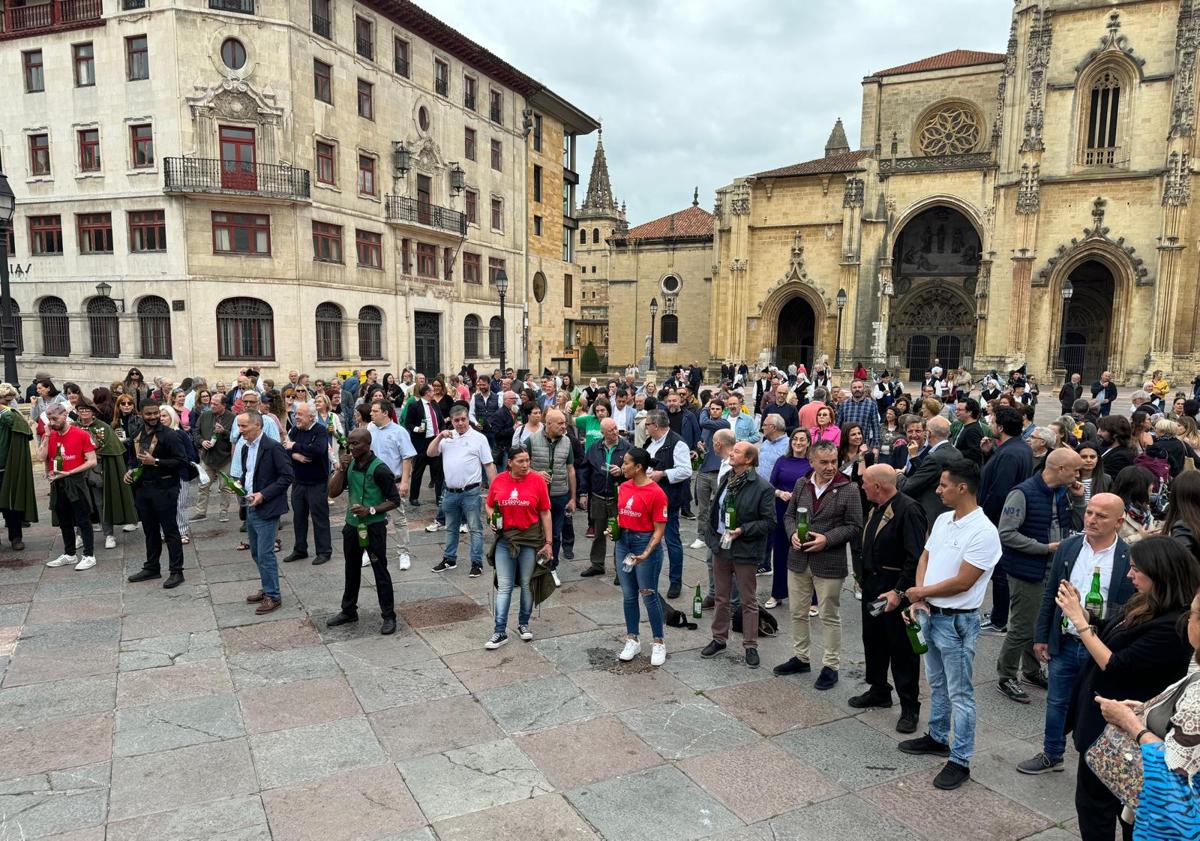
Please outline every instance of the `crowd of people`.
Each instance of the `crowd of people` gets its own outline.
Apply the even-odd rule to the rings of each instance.
[[[788,614],[793,650],[773,673],[791,677],[813,672],[811,625],[820,623],[822,655],[813,687],[827,691],[840,680],[843,594],[860,601],[867,687],[848,701],[857,710],[900,705],[895,730],[912,736],[919,726],[921,662],[931,691],[927,732],[899,743],[898,750],[947,759],[933,785],[953,790],[969,779],[975,732],[974,664],[980,634],[1001,636],[995,690],[1017,705],[1045,693],[1043,749],[1012,770],[1029,776],[1062,771],[1068,734],[1079,752],[1076,801],[1082,838],[1192,838],[1200,829],[1194,780],[1200,759],[1200,442],[1198,389],[1175,393],[1161,371],[1132,395],[1130,414],[1113,411],[1118,391],[1108,371],[1086,389],[1073,373],[1059,391],[1060,417],[1036,425],[1039,385],[1020,370],[975,381],[966,371],[931,367],[912,394],[894,377],[859,368],[845,379],[820,362],[815,368],[726,366],[714,385],[698,365],[675,369],[662,384],[634,369],[580,386],[568,374],[462,370],[453,376],[350,371],[322,380],[294,370],[278,385],[247,368],[232,382],[145,380],[140,371],[90,393],[39,373],[21,401],[16,386],[0,383],[0,502],[11,550],[23,551],[23,528],[39,518],[33,464],[49,479],[49,509],[64,546],[46,565],[86,570],[96,565],[93,524],[114,548],[117,528],[143,531],[146,561],[130,582],[159,580],[165,545],[168,589],[182,584],[191,524],[209,519],[213,488],[219,522],[235,507],[261,586],[245,599],[259,615],[280,608],[279,563],[332,560],[331,507],[345,493],[343,598],[329,626],[357,622],[362,568],[372,567],[385,635],[396,632],[389,540],[400,572],[412,567],[408,515],[424,504],[434,516],[425,530],[446,534],[434,572],[456,571],[461,537],[466,534],[470,577],[493,576],[494,626],[482,645],[494,650],[508,643],[513,592],[519,596],[515,636],[533,640],[533,607],[560,587],[559,563],[576,558],[575,511],[585,512],[589,555],[581,577],[612,576],[622,594],[626,635],[617,657],[626,662],[642,656],[642,612],[649,626],[651,666],[668,659],[664,627],[683,591],[682,519],[694,519],[709,577],[693,608],[709,614],[711,639],[697,656],[720,657],[738,633],[745,667],[759,668],[758,635],[778,627],[771,611]],[[291,551],[282,557],[281,518],[291,510]]]

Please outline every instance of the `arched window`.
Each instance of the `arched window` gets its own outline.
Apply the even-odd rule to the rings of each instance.
[[[11,319],[11,328],[15,336],[18,354],[24,354],[23,334],[23,330],[19,307],[15,301],[10,298],[8,313]]]
[[[1087,111],[1084,132],[1083,162],[1085,166],[1114,166],[1122,159],[1119,151],[1121,130],[1122,104],[1122,77],[1116,69],[1110,67],[1101,71],[1094,76],[1087,92]]]
[[[324,302],[316,308],[317,361],[334,361],[343,359],[343,344],[342,340],[343,314],[340,306],[330,302]]]
[[[240,360],[245,359],[274,360],[273,323],[273,311],[270,305],[256,298],[236,297],[223,300],[217,305],[216,312],[218,340],[218,358],[222,360]]]
[[[68,310],[64,302],[58,297],[49,297],[42,300],[39,305],[39,317],[41,325],[43,355],[68,357],[71,351]]]
[[[599,243],[599,232],[598,228],[592,228],[592,243],[594,244]]]
[[[476,359],[479,355],[479,343],[480,321],[479,317],[473,314],[465,316],[464,323],[464,354],[468,360]]]
[[[137,316],[141,343],[140,350],[141,357],[149,359],[170,359],[172,355],[170,307],[163,298],[156,296],[148,296],[141,299],[137,306]]]
[[[382,349],[382,325],[383,319],[381,310],[374,306],[365,306],[360,309],[358,316],[358,331],[359,357],[364,360],[374,360],[383,358]]]
[[[580,244],[587,244],[587,233],[586,229],[580,229]]]
[[[87,304],[87,315],[88,319],[91,357],[115,358],[120,356],[119,316],[116,304],[110,298],[97,296],[90,299]]]
[[[660,328],[660,343],[665,344],[674,344],[678,342],[678,319],[677,315],[667,314],[662,316]]]
[[[488,343],[488,357],[497,358],[501,355],[501,348],[503,339],[502,324],[501,320],[498,316],[494,316],[489,320]]]

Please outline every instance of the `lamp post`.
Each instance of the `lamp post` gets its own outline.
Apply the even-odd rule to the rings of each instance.
[[[651,318],[650,345],[649,351],[648,368],[649,371],[655,371],[655,358],[654,354],[655,342],[656,318],[658,311],[658,304],[656,298],[652,298],[649,306]]]
[[[3,357],[4,380],[15,387],[17,383],[16,353],[17,349],[16,331],[12,316],[12,304],[9,280],[7,244],[8,233],[15,210],[15,197],[3,172],[0,172],[0,351]]]
[[[1061,292],[1063,303],[1063,317],[1060,344],[1060,361],[1065,370],[1067,367],[1066,353],[1065,349],[1070,301],[1073,295],[1073,284],[1068,277],[1064,282]],[[1067,380],[1071,372],[1067,371]]]
[[[397,177],[403,178],[407,173],[411,167],[411,153],[403,141],[393,141],[393,160],[394,170]]]
[[[495,279],[495,285],[499,294],[500,304],[500,368],[503,375],[506,370],[506,353],[505,306],[505,297],[507,292],[509,280],[505,269],[500,269]]]
[[[847,301],[847,293],[844,288],[840,288],[836,296],[836,304],[838,312],[837,325],[837,334],[835,352],[835,369],[840,369],[841,365],[840,357],[841,351],[842,319],[843,311]]]

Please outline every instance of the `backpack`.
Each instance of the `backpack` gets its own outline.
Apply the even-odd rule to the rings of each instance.
[[[1141,453],[1136,456],[1134,464],[1150,471],[1155,477],[1155,483],[1151,491],[1158,491],[1164,489],[1170,478],[1170,466],[1167,459],[1153,456],[1146,453]]]
[[[758,612],[758,623],[759,627],[758,634],[761,637],[775,637],[778,633],[778,622],[772,614],[764,609],[760,608]],[[743,627],[741,611],[736,611],[732,618],[732,630],[737,633],[742,633]]]

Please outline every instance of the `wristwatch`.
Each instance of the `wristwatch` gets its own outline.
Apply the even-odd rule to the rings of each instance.
[[[376,510],[374,506],[373,506],[368,509],[369,513],[369,515],[373,516],[376,514]]]

